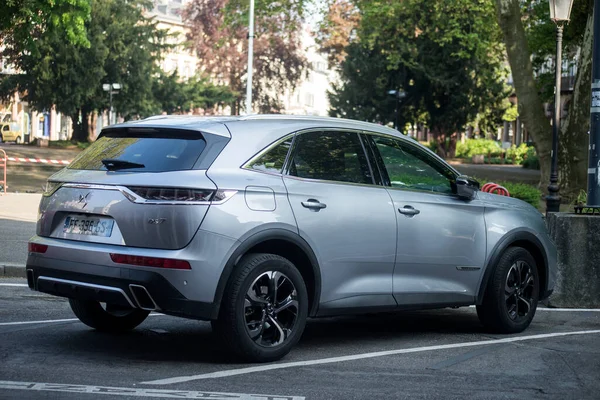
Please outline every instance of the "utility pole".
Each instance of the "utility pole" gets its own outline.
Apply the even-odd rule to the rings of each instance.
[[[591,98],[591,116],[589,146],[587,207],[600,208],[600,0],[594,0],[593,33],[593,52],[592,69]]]
[[[248,43],[248,64],[247,81],[246,104],[246,114],[251,114],[252,108],[252,88],[253,66],[253,49],[254,27],[254,0],[250,0],[249,26]]]

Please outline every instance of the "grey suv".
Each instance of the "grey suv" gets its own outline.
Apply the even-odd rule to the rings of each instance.
[[[483,325],[492,331],[504,333],[521,332],[532,322],[538,301],[551,295],[556,275],[556,255],[540,212],[522,201],[478,191],[478,183],[465,177],[423,146],[391,129],[378,125],[341,119],[286,116],[260,116],[209,118],[163,116],[104,128],[98,140],[64,169],[51,177],[40,205],[36,236],[30,240],[27,267],[28,285],[35,290],[68,298],[73,311],[82,322],[98,330],[121,331],[135,328],[154,310],[171,315],[210,321],[233,354],[250,361],[271,361],[283,357],[300,340],[307,318],[371,312],[475,305]]]

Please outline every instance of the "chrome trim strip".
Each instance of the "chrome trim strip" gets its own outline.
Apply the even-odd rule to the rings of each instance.
[[[37,281],[41,280],[60,283],[68,284],[103,290],[121,293],[125,298],[132,308],[136,308],[136,307],[127,295],[122,289],[113,287],[106,286],[87,283],[76,281],[67,280],[56,278],[49,277],[45,276],[39,276]]]
[[[62,185],[64,187],[97,190],[108,190],[119,191],[129,200],[134,203],[141,204],[166,205],[219,205],[224,203],[237,193],[237,190],[219,189],[215,191],[225,195],[225,199],[218,201],[177,201],[161,200],[148,200],[136,194],[125,186],[117,185],[85,184],[81,183],[66,183]],[[192,190],[195,188],[186,188]]]
[[[140,285],[134,284],[130,284],[129,287],[133,297],[137,304],[139,308],[144,309],[142,310],[153,311],[159,309],[158,305],[156,303],[145,287]],[[143,290],[154,305],[154,308],[148,308],[142,307],[142,306],[133,289],[134,288],[132,287],[144,289]]]

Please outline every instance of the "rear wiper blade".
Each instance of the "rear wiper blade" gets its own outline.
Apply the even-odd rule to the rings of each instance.
[[[101,161],[108,171],[113,171],[122,169],[137,168],[145,168],[144,164],[137,163],[124,160],[114,159],[103,159]]]

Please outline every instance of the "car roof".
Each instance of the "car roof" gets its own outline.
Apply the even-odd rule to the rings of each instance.
[[[199,130],[203,130],[208,125],[218,123],[228,125],[248,121],[260,122],[269,125],[274,125],[284,122],[288,126],[292,123],[296,124],[298,129],[302,129],[304,125],[310,126],[319,125],[326,127],[340,127],[369,130],[399,136],[401,135],[398,131],[383,125],[355,120],[331,117],[300,115],[272,114],[259,114],[255,115],[233,116],[205,116],[183,115],[160,115],[151,117],[141,120],[128,122],[121,124],[113,125],[109,128],[144,127],[163,127],[167,126],[173,128]]]
[[[292,133],[304,130],[321,129],[346,129],[359,130],[390,135],[412,143],[421,147],[435,157],[442,160],[427,148],[419,144],[398,131],[383,125],[355,120],[331,117],[300,115],[274,114],[258,114],[256,115],[232,116],[159,115],[140,120],[110,126],[104,129],[131,128],[165,128],[195,130],[227,137],[232,139],[224,151],[227,158],[246,160],[271,144]],[[455,170],[449,165],[449,169]]]

